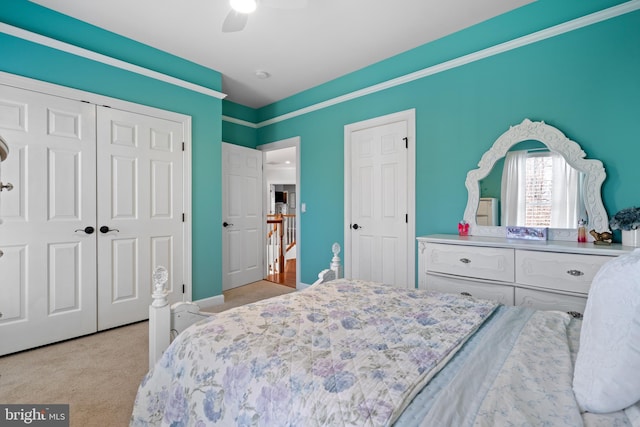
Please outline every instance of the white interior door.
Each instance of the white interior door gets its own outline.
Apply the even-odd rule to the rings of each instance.
[[[262,210],[262,152],[244,147],[223,143],[222,148],[223,196],[222,206],[223,210],[223,291],[262,279],[263,275],[264,234],[263,229],[264,218]]]
[[[96,331],[96,231],[84,227],[95,227],[96,207],[95,144],[95,105],[7,86],[0,84],[0,132],[10,145],[10,156],[2,163],[3,180],[14,185],[13,191],[4,192],[0,215],[4,221],[0,228],[0,247],[4,253],[0,260],[0,355],[25,349]]]
[[[351,182],[350,195],[350,223],[351,244],[350,261],[350,276],[357,279],[377,281],[402,287],[409,287],[408,276],[408,199],[407,190],[408,178],[407,121],[402,120],[352,131],[350,135]]]
[[[160,264],[169,270],[170,299],[173,303],[182,297],[183,259],[183,127],[182,123],[111,108],[98,107],[97,130],[98,149],[97,168],[99,186],[98,195],[98,329],[104,329],[148,318],[148,307],[151,301],[151,278],[153,269]]]

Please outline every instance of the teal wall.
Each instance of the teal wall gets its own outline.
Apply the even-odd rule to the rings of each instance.
[[[243,121],[239,124],[228,120],[222,120],[222,128],[223,142],[239,145],[251,148],[257,147],[257,127],[255,124],[257,121],[257,110],[246,106],[228,101],[223,99],[222,108],[222,112],[223,116]]]
[[[192,150],[193,274],[193,299],[199,299],[221,294],[221,192],[220,153],[222,101],[218,99],[39,45],[0,33],[0,71],[11,73],[192,116]],[[63,41],[216,90],[221,90],[221,75],[217,72],[183,60],[49,10],[24,0],[3,0],[0,10],[0,22]]]
[[[416,159],[416,234],[455,233],[458,220],[462,217],[467,198],[464,182],[468,170],[476,168],[480,157],[505,130],[526,118],[544,121],[560,129],[582,146],[588,157],[602,159],[608,175],[603,188],[603,199],[609,216],[628,206],[640,204],[637,187],[637,160],[640,156],[636,122],[640,110],[640,11],[628,14],[392,88],[258,129],[259,145],[299,135],[301,139],[301,200],[308,205],[301,219],[302,282],[313,282],[316,272],[326,267],[328,249],[335,240],[343,244],[343,178],[342,174],[344,125],[415,107],[417,124]],[[322,93],[337,96],[453,58],[620,3],[614,1],[562,2],[540,0],[530,5],[339,79],[259,110],[259,120],[263,121],[324,100]]]

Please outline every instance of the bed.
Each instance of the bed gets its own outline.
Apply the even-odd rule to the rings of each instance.
[[[369,282],[337,278],[336,251],[330,269],[321,273],[319,281],[307,289],[211,315],[198,315],[202,319],[180,332],[159,358],[139,387],[131,419],[131,426],[163,425],[350,426],[501,426],[505,425],[590,426],[640,426],[640,253],[640,249],[607,263],[594,279],[583,321],[564,313],[500,305],[496,302],[460,295],[434,293]]]

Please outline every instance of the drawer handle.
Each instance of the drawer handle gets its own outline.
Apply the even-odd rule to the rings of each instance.
[[[583,314],[579,312],[575,311],[568,311],[567,314],[568,314],[574,318],[578,319],[582,319],[583,318]]]
[[[467,264],[471,262],[471,260],[467,258],[461,258],[460,261],[461,262],[465,264]]]
[[[578,270],[568,270],[567,273],[568,274],[575,277],[583,276],[585,274],[582,271]]]
[[[471,296],[473,295],[467,292],[461,292],[461,295],[466,296],[472,297]]]

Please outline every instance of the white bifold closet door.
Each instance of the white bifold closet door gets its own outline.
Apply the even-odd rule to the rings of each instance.
[[[5,254],[0,260],[0,355],[6,354],[82,335],[147,318],[151,291],[151,271],[156,264],[169,268],[172,289],[179,287],[175,300],[181,297],[183,263],[181,254],[183,234],[182,207],[183,164],[182,153],[182,124],[22,89],[0,85],[0,132],[10,145],[11,155],[3,164],[3,179],[14,184],[14,190],[3,193],[0,233],[0,246]]]
[[[97,193],[98,257],[98,330],[146,319],[151,295],[151,273],[156,266],[161,265],[167,268],[170,274],[169,286],[175,301],[182,292],[182,270],[183,224],[182,220],[183,204],[182,124],[166,120],[98,106],[97,125],[98,152],[97,163],[98,189]]]

